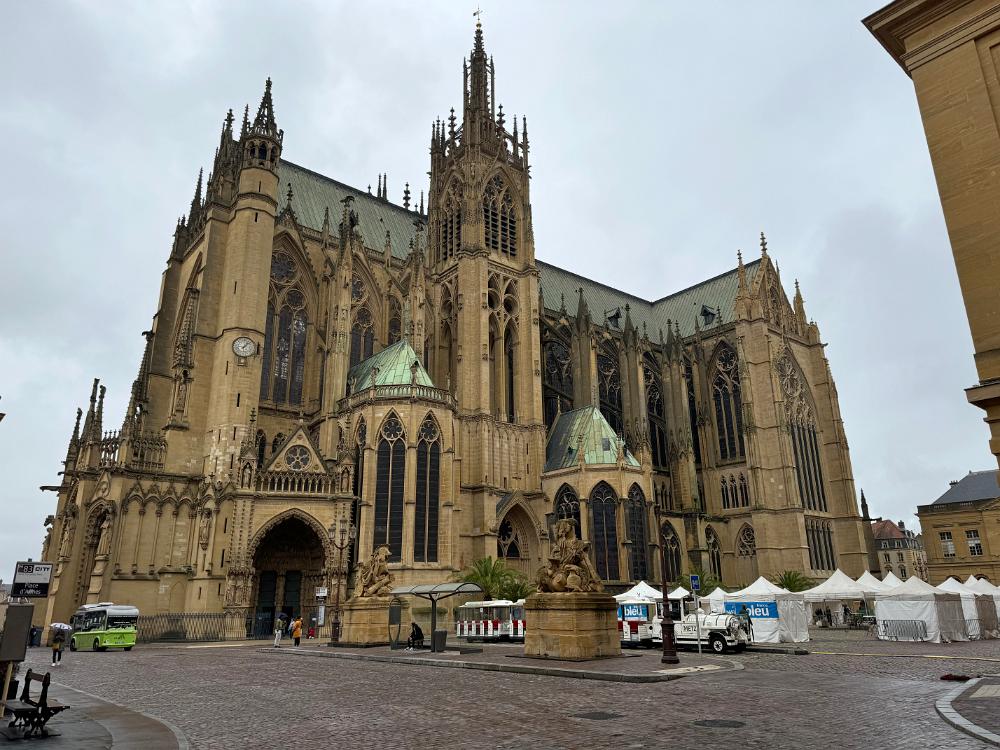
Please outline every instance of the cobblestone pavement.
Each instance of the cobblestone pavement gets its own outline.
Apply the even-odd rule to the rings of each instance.
[[[70,653],[55,677],[58,681],[174,723],[196,748],[355,747],[433,748],[623,748],[662,747],[703,749],[725,743],[743,747],[932,748],[964,750],[988,747],[952,728],[937,716],[933,703],[955,684],[938,680],[943,671],[958,671],[958,664],[993,663],[913,658],[761,655],[734,656],[745,663],[746,670],[702,674],[667,683],[628,684],[320,658],[260,654],[254,646],[167,648],[143,645],[132,652]],[[860,652],[866,642],[843,640],[844,651]],[[710,726],[716,720],[740,722],[741,726]],[[29,658],[42,667],[42,656],[33,650]],[[963,657],[980,653],[970,648]]]
[[[952,706],[961,716],[982,728],[996,735],[1000,735],[1000,678],[987,678],[963,692],[959,698],[953,701]]]

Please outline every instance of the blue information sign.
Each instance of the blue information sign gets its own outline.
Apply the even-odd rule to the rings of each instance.
[[[778,614],[776,602],[772,601],[768,602],[731,602],[727,601],[725,604],[725,611],[732,614],[745,614],[754,619],[758,618],[763,619],[778,619]]]
[[[691,587],[692,591],[696,592],[700,590],[700,575],[692,574],[691,573],[690,578]]]

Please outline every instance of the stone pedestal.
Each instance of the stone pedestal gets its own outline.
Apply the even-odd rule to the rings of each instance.
[[[388,610],[393,597],[385,596],[376,597],[354,597],[343,604],[341,615],[342,626],[340,642],[345,645],[360,645],[369,646],[389,644]],[[401,621],[399,638],[405,642],[410,630],[409,602],[401,599]]]
[[[589,659],[621,655],[620,637],[617,628],[617,603],[611,594],[600,592],[587,593],[537,593],[527,597],[525,605],[525,656],[573,660]]]

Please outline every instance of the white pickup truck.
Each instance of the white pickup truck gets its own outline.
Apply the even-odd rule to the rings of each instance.
[[[743,650],[749,642],[748,635],[738,616],[728,613],[715,613],[705,614],[700,612],[690,613],[681,620],[674,623],[674,639],[677,646],[697,646],[699,626],[702,646],[706,647],[715,653],[720,654],[728,650]],[[657,617],[653,621],[652,636],[653,642],[662,644],[662,619]]]

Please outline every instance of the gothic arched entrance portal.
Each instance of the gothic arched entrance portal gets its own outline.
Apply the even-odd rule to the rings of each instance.
[[[497,532],[497,558],[502,560],[511,568],[531,577],[539,563],[537,535],[533,522],[523,507],[517,504],[510,508],[500,521]]]
[[[312,526],[301,518],[293,515],[284,519],[268,530],[254,551],[253,565],[256,575],[255,610],[259,621],[272,623],[281,611],[290,617],[304,614],[304,610],[315,605],[315,588],[325,584],[325,555],[323,543]]]

